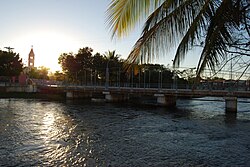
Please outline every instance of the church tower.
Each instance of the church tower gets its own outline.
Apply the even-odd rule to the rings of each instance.
[[[34,68],[34,61],[35,55],[33,50],[33,46],[32,45],[31,50],[29,54],[28,63],[28,67],[33,68]]]

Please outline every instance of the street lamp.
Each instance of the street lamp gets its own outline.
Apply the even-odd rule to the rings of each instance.
[[[173,79],[172,77],[173,81],[173,89],[177,89],[177,83],[176,72],[177,71],[173,70]]]
[[[162,71],[163,70],[159,69],[159,73],[158,82],[158,86],[159,92],[161,90],[162,86]]]
[[[145,88],[145,68],[143,68],[142,71],[144,79],[144,90]]]
[[[173,89],[176,89],[177,91],[177,77],[176,79],[177,75],[176,70],[174,65],[174,61],[172,59],[173,65]]]
[[[105,89],[107,90],[109,86],[109,69],[108,64],[109,66],[109,59],[107,62],[106,69],[105,82]]]
[[[140,67],[139,69],[139,89],[141,86],[140,87],[141,82],[140,84],[141,80],[141,77],[140,79],[141,75],[140,72],[141,74]]]
[[[119,89],[121,85],[121,71],[119,66],[119,73],[118,71],[119,77]]]
[[[97,85],[96,81],[97,82],[96,76],[97,77],[96,73],[97,73],[95,69],[94,74],[94,85],[96,88],[96,83]]]
[[[151,77],[150,73],[151,75],[150,70],[149,68],[149,87],[148,85],[149,89],[151,87],[151,83],[150,78],[151,80],[150,75]]]
[[[90,78],[91,76],[90,81],[91,79],[90,83],[91,81],[91,86],[93,86],[93,77],[92,79],[93,75],[92,72],[93,72],[91,68],[90,71]]]
[[[134,75],[134,69],[132,65],[131,76],[131,82],[132,82],[131,86],[133,89],[133,83],[134,77],[133,79]]]

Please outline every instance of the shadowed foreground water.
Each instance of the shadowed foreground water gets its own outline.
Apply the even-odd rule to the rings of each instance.
[[[34,100],[16,99],[0,99],[0,166],[117,166],[200,166],[250,166],[250,103],[245,103],[239,104],[239,111],[237,115],[224,113],[224,103],[219,102],[195,101],[178,101],[178,109],[166,109],[153,107],[149,108],[138,106],[98,103],[92,103],[54,102]]]

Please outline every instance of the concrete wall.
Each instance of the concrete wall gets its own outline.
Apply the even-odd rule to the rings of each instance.
[[[37,87],[34,85],[28,85],[26,86],[6,86],[5,88],[6,92],[37,92]]]

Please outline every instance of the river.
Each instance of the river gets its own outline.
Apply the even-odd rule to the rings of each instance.
[[[174,166],[250,166],[250,99],[244,99],[238,105],[238,114],[225,114],[224,109],[225,104],[218,99],[213,98],[209,98],[194,100],[179,100],[177,103],[177,108],[168,109],[159,107],[150,107],[140,106],[133,104],[114,104],[106,103],[74,102],[70,101],[62,102],[40,100],[24,99],[16,99],[0,99],[0,166],[75,166],[132,167],[136,166],[141,167],[153,166],[157,167]]]

